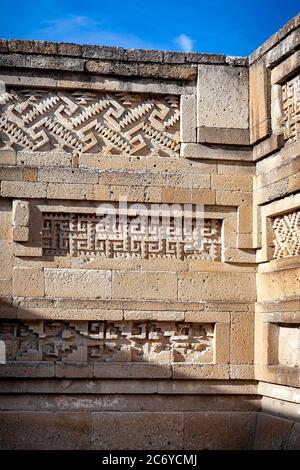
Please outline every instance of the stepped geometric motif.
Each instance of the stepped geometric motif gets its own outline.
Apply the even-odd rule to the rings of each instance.
[[[284,136],[287,143],[292,143],[297,141],[300,137],[300,77],[299,75],[294,78],[288,81],[284,84],[282,88],[283,98],[283,109],[284,131]]]
[[[273,257],[274,259],[278,259],[287,257],[300,255],[300,210],[294,212],[276,217],[273,221],[273,228],[275,236],[274,243],[275,249]]]
[[[193,362],[202,363],[213,362],[213,347],[214,325],[193,323],[142,321],[122,321],[118,322],[104,321],[24,321],[2,320],[0,324],[0,339],[5,342],[6,346],[7,361],[50,361],[73,362]]]
[[[0,147],[7,145],[11,146],[17,150],[45,151],[53,149],[58,149],[73,153],[93,153],[139,155],[146,155],[150,153],[158,155],[179,155],[179,97],[172,95],[157,95],[125,93],[77,91],[69,92],[65,91],[24,89],[11,89],[0,96]]]
[[[136,215],[127,217],[125,232],[118,214],[114,220],[106,215],[66,213],[43,213],[43,221],[42,240],[43,254],[47,256],[68,256],[75,257],[79,256],[92,257],[99,256],[107,258],[171,259],[201,259],[209,261],[219,261],[221,257],[222,240],[221,235],[221,221],[217,219],[205,219],[201,228],[203,240],[201,245],[196,243],[199,234],[199,230],[193,218],[190,228],[190,233],[185,232],[183,237],[177,238],[174,219],[170,218],[170,226],[166,228],[161,218],[157,221],[157,225],[151,226],[151,220],[147,218],[145,224],[141,223],[141,217]]]

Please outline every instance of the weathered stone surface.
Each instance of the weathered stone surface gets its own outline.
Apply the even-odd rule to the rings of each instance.
[[[17,268],[17,267],[13,269],[13,292],[15,296],[41,297],[44,296],[45,291],[44,280],[44,273],[42,268]]]
[[[90,444],[90,418],[89,414],[81,412],[71,414],[67,412],[25,412],[1,411],[0,418],[3,432],[1,433],[0,444],[1,449],[12,450],[34,450],[38,449],[45,450],[54,450],[67,449],[72,450],[89,448]]]
[[[299,423],[295,423],[292,428],[290,434],[288,444],[288,450],[300,450],[300,425]]]
[[[198,108],[197,125],[206,127],[237,128],[248,129],[248,112],[246,103],[248,102],[248,69],[245,67],[217,66],[209,65],[199,65],[197,90],[198,94]]]
[[[184,438],[184,448],[190,450],[194,449],[201,450],[225,450],[232,449],[236,450],[243,449],[252,449],[255,430],[256,416],[256,412],[222,412],[200,413],[194,412],[192,413],[185,413],[184,418],[185,431]]]
[[[183,417],[182,413],[171,412],[165,413],[150,412],[138,413],[133,412],[129,413],[124,412],[119,414],[108,412],[106,413],[93,413],[92,418],[92,425],[91,448],[95,450],[105,449],[103,450],[132,449],[140,450],[155,449],[165,450],[178,449],[182,449],[183,445]],[[127,432],[130,428],[130,433]]]
[[[288,443],[291,428],[293,423],[288,420],[280,418],[261,412],[258,415],[255,435],[254,448],[256,450],[286,450]]]
[[[111,298],[111,274],[109,271],[101,270],[57,269],[51,269],[45,268],[45,295],[48,297],[95,298]]]
[[[112,297],[120,299],[132,299],[141,298],[149,300],[172,300],[177,299],[177,278],[176,273],[148,272],[130,272],[121,271],[112,273]]]

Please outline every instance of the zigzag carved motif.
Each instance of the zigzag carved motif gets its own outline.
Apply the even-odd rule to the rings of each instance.
[[[94,153],[140,155],[147,155],[151,153],[158,155],[178,155],[180,146],[179,141],[179,97],[171,95],[163,95],[111,93],[102,92],[96,93],[81,91],[69,92],[65,91],[24,89],[9,89],[0,96],[0,147],[10,146],[18,150],[46,151],[56,149],[62,150],[73,153]]]

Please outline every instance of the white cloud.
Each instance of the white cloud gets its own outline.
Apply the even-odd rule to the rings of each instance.
[[[48,21],[45,27],[35,31],[34,34],[37,39],[56,41],[70,42],[86,44],[106,45],[115,46],[119,46],[127,48],[139,48],[150,49],[154,46],[146,42],[141,38],[133,34],[113,31],[105,29],[101,23],[87,16],[81,16],[71,15],[65,18],[59,18]]]
[[[176,38],[176,42],[179,46],[182,51],[185,52],[190,52],[193,50],[194,40],[189,36],[183,33]]]

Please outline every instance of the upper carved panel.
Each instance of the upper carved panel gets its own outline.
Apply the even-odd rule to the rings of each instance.
[[[299,140],[300,132],[300,75],[299,75],[292,79],[291,79],[284,84],[282,88],[283,111],[284,129],[284,135],[285,139],[288,143],[292,143]]]
[[[7,144],[18,150],[23,149],[34,151],[44,151],[54,149],[63,149],[68,152],[77,153],[94,153],[140,155],[146,155],[153,153],[157,155],[178,155],[179,149],[179,97],[172,95],[155,95],[123,93],[97,93],[86,91],[57,91],[25,89],[11,89],[0,96],[0,147]]]
[[[143,218],[138,215],[128,216],[124,227],[118,214],[115,218],[106,215],[63,213],[43,213],[42,243],[44,255],[68,256],[100,256],[108,258],[173,259],[201,259],[209,261],[219,261],[221,257],[222,241],[221,233],[222,223],[217,219],[204,219],[203,223],[198,227],[194,217],[189,227],[185,227],[184,234],[177,235],[175,218],[170,218],[170,225],[164,225],[162,217],[160,217],[152,223],[150,217]],[[203,244],[196,244],[201,235],[203,239]]]
[[[274,243],[275,249],[273,257],[274,259],[278,259],[293,256],[300,255],[300,211],[296,211],[294,212],[276,217],[273,221],[273,228],[275,236]]]

